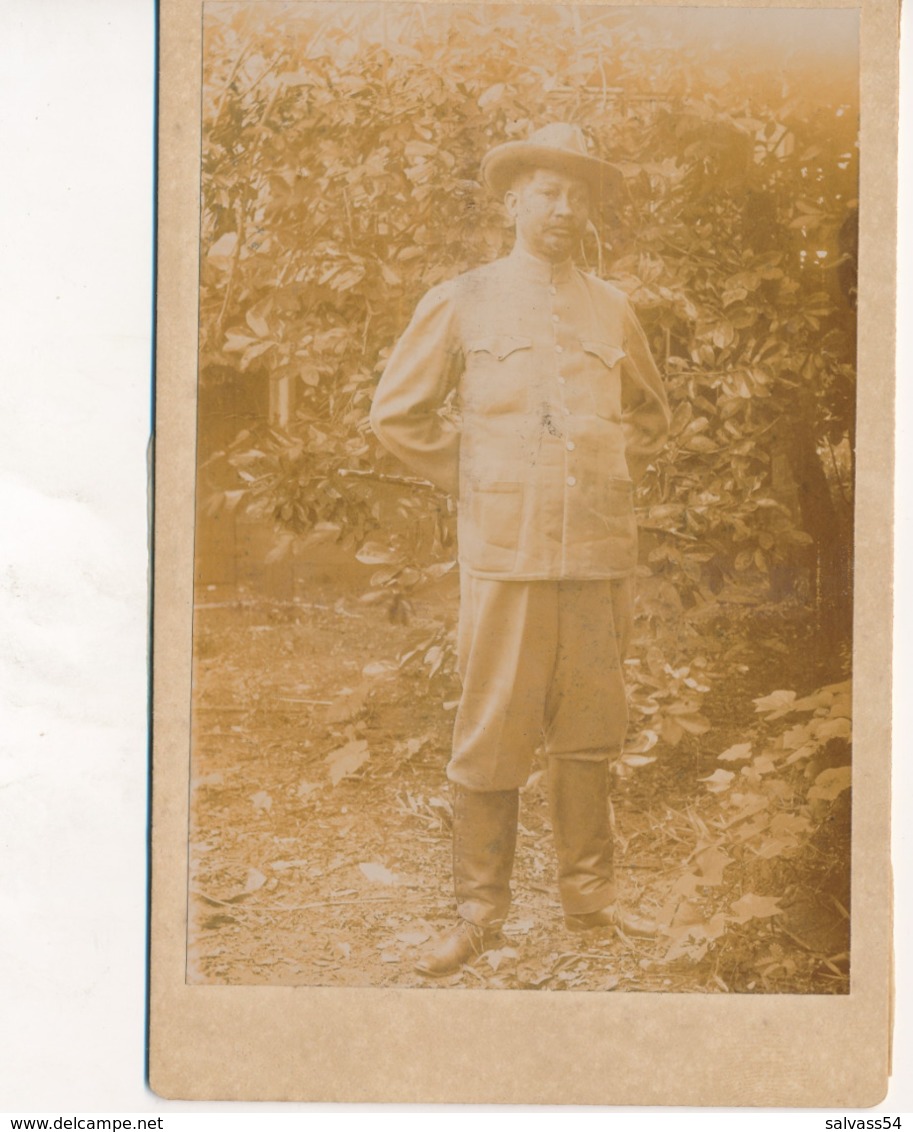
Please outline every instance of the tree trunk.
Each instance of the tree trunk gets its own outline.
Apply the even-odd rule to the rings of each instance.
[[[797,486],[802,527],[814,540],[814,596],[823,661],[832,659],[842,646],[850,642],[852,625],[853,531],[852,507],[836,507],[829,482],[818,454],[812,430],[804,422],[793,425],[789,448],[790,462]]]

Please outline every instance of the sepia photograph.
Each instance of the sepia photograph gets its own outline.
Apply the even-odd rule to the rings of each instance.
[[[846,994],[850,976],[851,661],[858,137],[858,12],[847,10],[675,10],[557,6],[211,3],[204,10],[190,898],[187,980],[204,982],[763,994]]]
[[[882,848],[886,799],[884,672],[891,611],[877,565],[890,541],[890,366],[883,323],[894,290],[882,251],[894,218],[880,192],[891,172],[892,73],[871,66],[891,19],[887,8],[325,2],[175,3],[164,26],[156,549],[155,771],[152,1030],[158,1077],[187,1096],[662,1101],[754,1096],[789,1103],[833,1077],[814,1043],[786,1060],[804,1028],[839,1018],[872,1053],[839,1078],[848,1096],[870,1096],[884,1068],[890,896]],[[601,1076],[520,1073],[506,1090],[457,1034],[475,1025],[559,1040],[567,1054],[598,1033],[602,1056],[631,1063],[608,1092]],[[229,1016],[257,1035],[261,1072],[229,1080],[211,1042],[191,1054],[192,1034],[213,1034]],[[303,1018],[320,1019],[345,1057],[315,1071],[322,1091],[303,1095],[295,1081]],[[386,1017],[386,1069],[357,1055],[368,1018]],[[675,1017],[661,1072],[645,1077],[642,1040]],[[714,1083],[748,1041],[759,1059]],[[260,1028],[281,1002],[283,1042]],[[709,1034],[731,1052],[694,1062]]]

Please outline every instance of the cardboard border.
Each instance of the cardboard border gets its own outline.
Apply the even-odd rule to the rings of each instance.
[[[894,291],[899,10],[890,0],[861,0],[862,169],[860,186],[859,369],[854,685],[853,940],[851,992],[848,996],[692,996],[688,995],[392,990],[186,985],[185,965],[195,449],[200,117],[201,0],[162,0],[161,43],[154,567],[153,860],[150,1002],[150,1085],[162,1096],[185,1099],[856,1107],[877,1104],[885,1095],[889,1070],[891,986],[889,778],[892,596],[887,564],[892,558]],[[856,7],[806,2],[800,5],[745,4],[749,7]]]

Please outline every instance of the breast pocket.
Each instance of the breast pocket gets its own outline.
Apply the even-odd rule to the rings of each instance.
[[[499,335],[474,340],[466,346],[466,368],[462,393],[463,406],[467,411],[485,414],[524,412],[528,406],[530,395],[530,373],[532,354],[532,342],[530,338]]]
[[[581,345],[590,362],[588,366],[588,382],[595,414],[600,417],[614,421],[621,421],[621,386],[620,363],[626,355],[623,349],[608,343],[596,341],[583,341]]]

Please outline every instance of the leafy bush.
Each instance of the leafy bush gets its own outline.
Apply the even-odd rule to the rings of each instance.
[[[598,153],[621,166],[624,196],[599,208],[581,254],[589,269],[617,280],[632,296],[664,373],[674,414],[670,444],[646,475],[638,498],[644,546],[640,596],[641,647],[631,668],[634,729],[631,766],[709,727],[700,705],[713,677],[694,640],[697,620],[720,601],[752,595],[812,597],[822,655],[837,656],[849,632],[853,493],[855,316],[853,293],[858,110],[854,13],[643,10],[559,7],[262,4],[209,10],[205,28],[200,383],[256,382],[270,387],[273,425],[253,422],[232,447],[212,453],[201,421],[201,457],[221,469],[223,486],[211,506],[250,506],[292,539],[340,540],[377,568],[367,600],[386,600],[392,619],[407,621],[415,591],[437,579],[454,559],[451,503],[412,482],[369,434],[366,415],[377,376],[419,298],[432,284],[506,252],[513,238],[503,212],[478,183],[479,158],[489,146],[559,118],[581,123]],[[434,679],[453,672],[449,624],[402,663],[423,664]]]
[[[746,936],[742,929],[751,922],[776,920],[782,932],[788,894],[800,888],[822,892],[845,927],[846,947],[831,956],[820,954],[815,957],[842,977],[846,973],[834,964],[848,959],[848,882],[844,852],[834,852],[832,820],[851,785],[850,751],[851,683],[843,681],[798,699],[793,691],[779,690],[754,702],[761,720],[750,736],[717,755],[718,767],[702,781],[708,794],[691,811],[684,831],[689,847],[685,867],[674,880],[660,918],[669,942],[663,962],[700,961],[712,951],[727,981],[747,986],[753,971],[771,979],[779,965],[764,949],[765,937]],[[799,938],[805,950],[815,953],[815,946]],[[778,891],[776,898],[757,890]],[[823,870],[814,858],[823,857]]]

